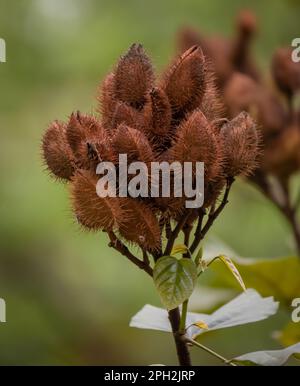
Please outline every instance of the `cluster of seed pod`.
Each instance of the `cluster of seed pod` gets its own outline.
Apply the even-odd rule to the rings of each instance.
[[[51,173],[59,179],[70,182],[71,197],[73,210],[80,224],[89,229],[115,233],[130,243],[136,244],[145,251],[155,251],[161,247],[162,239],[161,217],[176,221],[185,210],[185,197],[132,197],[99,197],[96,192],[97,175],[96,170],[97,164],[103,161],[111,162],[118,167],[118,154],[127,154],[129,162],[140,161],[148,165],[153,161],[182,162],[204,162],[205,172],[205,207],[213,206],[227,181],[238,175],[247,175],[253,171],[256,166],[259,138],[255,124],[248,114],[243,112],[233,119],[223,121],[222,108],[210,69],[201,49],[197,46],[193,46],[177,58],[160,78],[156,80],[151,62],[140,44],[133,44],[125,55],[120,58],[115,68],[104,80],[99,90],[99,115],[95,116],[84,115],[78,112],[71,115],[67,123],[56,121],[49,126],[43,138],[43,152],[45,161]]]
[[[249,111],[256,120],[261,129],[262,134],[264,151],[257,174],[272,175],[279,179],[279,181],[285,186],[291,175],[300,170],[300,108],[297,112],[295,101],[297,92],[300,90],[300,63],[294,63],[292,60],[292,48],[278,48],[273,56],[272,63],[272,77],[277,89],[275,89],[255,80],[248,75],[237,73],[232,76],[228,81],[224,91],[224,97],[227,105],[229,116],[233,116],[240,111],[244,110]]]
[[[238,15],[236,36],[228,39],[223,37],[209,37],[203,36],[193,29],[187,27],[181,31],[179,37],[179,49],[185,49],[192,44],[203,44],[204,51],[210,58],[214,66],[217,79],[222,91],[227,110],[227,117],[233,117],[241,111],[248,111],[256,121],[262,133],[263,143],[263,156],[260,163],[260,167],[257,171],[257,181],[259,183],[262,175],[275,175],[284,185],[292,174],[300,170],[300,109],[296,107],[296,95],[300,88],[300,63],[292,62],[292,47],[278,48],[273,55],[271,67],[272,71],[272,85],[259,71],[251,52],[251,44],[257,31],[257,23],[255,15],[249,11],[243,11]]]
[[[179,31],[178,36],[178,47],[181,53],[193,45],[200,45],[204,53],[211,61],[218,85],[222,89],[233,73],[237,72],[246,73],[256,80],[260,79],[259,71],[251,55],[251,46],[253,39],[257,33],[257,23],[255,15],[250,10],[243,10],[238,14],[236,22],[235,35],[229,38],[217,35],[208,36],[201,33],[195,28],[186,26]]]

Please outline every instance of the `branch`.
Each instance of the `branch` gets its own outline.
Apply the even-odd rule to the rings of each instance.
[[[170,323],[171,324],[178,357],[179,363],[182,366],[191,366],[191,361],[188,346],[183,336],[179,334],[180,320],[180,316],[179,307],[170,311],[168,311]],[[129,259],[133,263],[152,277],[154,272],[150,266],[148,257],[147,253],[143,250],[143,261],[140,260],[132,254],[129,250],[117,237],[113,232],[108,232],[110,240],[109,246],[113,248]]]
[[[190,240],[190,234],[192,230],[192,225],[186,222],[184,226],[183,227],[184,241],[184,245],[188,248],[189,248]],[[191,255],[189,249],[188,250],[185,254],[184,252],[183,257],[185,258],[191,258]]]
[[[187,211],[186,212],[181,218],[177,224],[174,230],[172,231],[167,243],[167,245],[165,249],[164,254],[166,256],[170,255],[171,252],[175,241],[183,227],[191,212]]]
[[[144,250],[142,250],[143,256],[143,261],[146,266],[150,266],[150,263],[148,255],[146,251]]]
[[[290,223],[296,244],[299,257],[300,257],[300,225],[297,220],[297,207],[291,205],[290,190],[288,184],[280,181],[279,184],[283,192],[285,200],[285,203],[281,206],[279,206],[279,208],[286,218],[289,223]]]
[[[177,353],[178,358],[180,366],[192,366],[191,361],[190,355],[186,339],[184,335],[179,332],[180,328],[180,320],[181,318],[178,306],[177,308],[172,310],[168,311],[169,319],[172,329],[173,335],[175,341]]]
[[[252,180],[265,196],[267,198],[275,205],[284,216],[290,225],[292,230],[297,248],[298,255],[300,256],[300,226],[297,220],[297,205],[293,207],[291,203],[290,194],[289,188],[287,183],[283,183],[282,181],[276,180],[277,184],[280,188],[283,196],[283,201],[278,199],[271,186],[266,179],[266,177],[261,173],[260,175],[256,175]]]
[[[223,210],[228,202],[228,198],[231,187],[234,181],[234,178],[228,178],[227,181],[225,192],[221,203],[216,209],[212,209],[209,213],[208,218],[203,228],[202,227],[202,223],[203,217],[198,219],[199,220],[195,234],[195,238],[190,248],[191,255],[192,254],[193,254],[197,248],[199,244],[207,233],[213,224],[216,219],[220,214]]]
[[[204,217],[206,214],[206,212],[202,207],[199,213],[198,221],[196,229],[194,236],[194,239],[190,248],[190,253],[193,254],[200,242],[202,238],[201,237],[202,226]]]
[[[186,338],[187,342],[205,351],[221,360],[224,363],[231,366],[237,366],[236,364],[231,361],[233,360],[229,360],[217,353],[211,349],[203,345],[192,339]]]
[[[128,248],[118,239],[114,233],[114,232],[110,231],[108,233],[110,240],[109,246],[113,248],[129,259],[130,261],[141,269],[143,270],[151,276],[153,275],[153,271],[149,264],[149,263],[140,260],[130,252]]]
[[[167,236],[168,240],[172,232],[172,229],[171,224],[169,219],[167,219],[166,222],[165,228],[166,234],[166,238]],[[300,197],[299,200],[300,202]]]

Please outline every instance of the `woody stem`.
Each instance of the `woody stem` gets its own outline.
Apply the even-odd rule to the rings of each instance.
[[[183,337],[179,332],[180,326],[180,312],[178,306],[177,308],[169,311],[168,313],[176,347],[178,359],[181,366],[191,366],[191,361],[189,352],[187,344]],[[129,259],[133,263],[152,277],[153,275],[153,271],[150,265],[147,254],[143,253],[143,261],[140,260],[130,252],[128,248],[121,242],[113,232],[108,232],[110,240],[109,246],[113,248]],[[173,236],[174,239],[170,249],[172,249],[176,237]],[[178,234],[180,230],[177,229],[176,232]],[[183,227],[184,222],[182,222]]]
[[[286,181],[285,183],[277,181],[278,186],[281,188],[281,192],[284,198],[283,202],[275,195],[271,185],[264,175],[257,175],[253,181],[258,187],[265,196],[276,206],[286,219],[290,226],[293,233],[294,239],[296,244],[297,252],[300,258],[300,225],[297,219],[297,202],[294,207],[291,203],[289,187]]]
[[[211,209],[208,215],[208,218],[204,226],[202,228],[202,223],[205,212],[203,211],[200,212],[199,218],[194,240],[190,248],[190,253],[193,254],[207,233],[210,229],[216,219],[220,214],[223,210],[228,202],[228,198],[231,187],[234,181],[234,178],[228,178],[227,181],[226,187],[222,200],[219,206],[215,209]]]
[[[168,311],[168,315],[171,326],[176,347],[177,355],[180,366],[190,366],[192,365],[188,346],[183,333],[180,330],[180,325],[181,317],[179,307],[175,308],[175,309]],[[174,230],[169,233],[168,241],[163,255],[169,255],[171,252],[174,245],[175,241],[178,236],[180,232],[184,227],[187,220],[190,214],[189,212],[185,213],[178,222]],[[186,232],[186,242],[188,236]]]
[[[300,224],[298,223],[297,216],[297,206],[293,207],[291,203],[289,187],[287,183],[281,183],[282,190],[284,194],[285,201],[284,204],[279,207],[281,211],[289,223],[291,227],[294,237],[299,257],[300,257]]]
[[[129,259],[130,261],[141,269],[145,271],[148,275],[153,276],[153,271],[150,265],[148,258],[144,255],[144,261],[140,260],[130,252],[128,248],[118,239],[114,233],[114,232],[110,231],[108,233],[110,240],[109,246],[113,248]]]
[[[187,343],[184,334],[180,332],[180,320],[181,318],[179,309],[178,307],[175,309],[171,310],[168,312],[170,324],[171,324],[174,339],[176,347],[178,359],[180,366],[192,366],[190,355]]]

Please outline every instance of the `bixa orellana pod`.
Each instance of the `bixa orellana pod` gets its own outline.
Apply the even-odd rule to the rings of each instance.
[[[250,174],[256,166],[259,143],[259,137],[255,124],[248,114],[243,112],[230,121],[223,119],[223,111],[210,67],[200,47],[194,46],[175,59],[162,76],[156,78],[151,61],[140,44],[133,44],[125,55],[120,58],[113,71],[107,75],[99,88],[97,115],[88,115],[78,112],[72,113],[67,122],[54,121],[48,128],[43,139],[43,153],[45,162],[49,170],[58,180],[65,181],[69,184],[73,211],[79,223],[85,228],[96,231],[101,230],[110,234],[115,233],[124,240],[137,245],[144,251],[154,252],[160,249],[163,242],[161,220],[176,221],[184,213],[191,213],[190,222],[195,221],[194,209],[187,209],[184,204],[184,197],[176,197],[170,193],[170,197],[98,197],[96,190],[98,176],[96,172],[97,165],[102,162],[111,162],[118,170],[119,154],[126,154],[129,162],[139,161],[148,166],[153,162],[204,162],[204,207],[209,208],[214,206],[227,181],[237,176]],[[124,181],[117,181],[118,190]],[[164,182],[160,180],[156,182],[160,185]]]

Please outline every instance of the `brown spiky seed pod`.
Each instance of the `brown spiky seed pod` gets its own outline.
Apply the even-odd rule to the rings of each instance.
[[[161,238],[159,223],[152,208],[140,201],[132,198],[122,198],[120,199],[122,207],[126,214],[124,218],[124,222],[120,228],[120,234],[127,240],[137,244],[144,250],[155,251],[160,247]]]
[[[293,95],[296,91],[300,89],[300,67],[299,63],[293,62],[292,59],[292,48],[290,47],[278,48],[273,56],[272,63],[272,73],[276,83],[279,89],[289,97]]]
[[[168,98],[163,89],[156,87],[149,92],[148,99],[143,110],[144,124],[141,130],[144,132],[150,142],[153,149],[155,153],[160,154],[169,147],[174,133],[171,129],[171,125],[172,113],[170,104]]]
[[[266,137],[281,130],[282,126],[285,124],[286,116],[284,109],[278,98],[269,90],[264,87],[248,76],[240,73],[235,73],[228,81],[224,89],[224,97],[227,105],[228,113],[231,118],[235,117],[240,111],[248,111],[255,119],[262,129],[264,137]]]
[[[154,158],[152,150],[148,140],[143,133],[136,129],[129,127],[122,123],[118,128],[114,137],[112,141],[114,149],[118,154],[127,154],[128,163],[138,161],[143,162],[150,165],[150,163]]]
[[[262,169],[267,172],[279,177],[282,180],[287,180],[291,174],[300,169],[300,126],[293,122],[291,125],[287,127],[277,136],[268,142],[265,147],[262,165]]]
[[[147,124],[148,131],[152,133],[152,135],[159,136],[163,136],[167,135],[170,129],[171,121],[171,107],[167,96],[163,89],[156,87],[150,91],[149,95],[148,102],[145,107],[144,111],[145,117]]]
[[[184,52],[193,46],[201,46],[201,47],[205,53],[205,39],[203,39],[199,32],[196,28],[189,26],[184,26],[178,31],[177,40],[177,44],[179,51],[180,52]]]
[[[200,110],[196,110],[185,120],[177,130],[176,137],[173,142],[173,146],[169,149],[169,157],[171,161],[188,162],[204,162],[206,181],[212,180],[221,174],[222,152],[222,147],[214,129]]]
[[[142,108],[146,100],[146,96],[153,86],[154,77],[152,65],[148,57],[144,51],[142,45],[138,44],[133,44],[125,55],[120,59],[115,72],[114,93],[117,99],[126,103],[138,109]]]
[[[107,134],[99,122],[95,117],[82,114],[79,112],[71,114],[66,131],[66,135],[69,145],[72,150],[77,166],[86,169],[95,168],[100,161],[113,161],[114,157],[109,145],[109,139]]]
[[[239,71],[246,74],[250,76],[254,79],[259,79],[259,74],[255,66],[252,61],[251,56],[251,52],[250,47],[252,42],[253,36],[256,31],[256,17],[251,11],[247,10],[243,10],[238,16],[237,21],[237,36],[233,43],[232,50],[231,60],[235,71]]]
[[[241,175],[247,176],[253,172],[257,166],[257,160],[259,144],[259,135],[254,122],[247,112],[241,112],[238,116],[227,123],[222,127],[220,133],[222,137],[224,145],[225,168],[226,175],[230,177]]]
[[[43,157],[49,171],[56,177],[63,180],[70,180],[74,172],[74,168],[73,155],[71,150],[67,142],[66,135],[66,125],[63,123],[58,121],[54,121],[48,128],[43,138],[42,147],[43,153]]]
[[[120,124],[124,124],[130,127],[141,130],[145,127],[144,119],[145,120],[143,113],[139,111],[124,102],[118,101],[115,106],[115,108],[110,124],[113,134]]]
[[[115,74],[112,72],[105,77],[98,90],[97,98],[98,104],[97,110],[101,114],[102,118],[102,123],[104,127],[108,130],[112,128],[112,123],[113,115],[115,111],[117,101],[114,94],[115,84]]]
[[[206,89],[206,71],[205,58],[201,49],[197,46],[193,46],[180,56],[166,73],[163,83],[163,87],[165,90],[173,110],[175,112],[175,116],[180,116],[181,118],[187,113],[200,106],[200,104]]]
[[[217,86],[216,85],[216,80],[214,75],[208,68],[206,78],[206,89],[199,107],[207,119],[209,121],[214,123],[214,128],[218,129],[219,125],[218,122],[224,119],[225,113],[225,108],[223,100],[224,99],[221,95]]]
[[[237,17],[237,28],[240,33],[243,34],[247,35],[255,33],[257,29],[257,22],[255,14],[251,11],[247,9],[241,10]]]
[[[106,197],[102,198],[97,195],[96,186],[98,179],[98,177],[92,172],[84,170],[78,170],[72,179],[71,190],[71,199],[74,212],[79,223],[89,230],[102,230],[109,231],[117,229],[120,227],[124,218],[124,213],[120,205],[119,199],[115,197]]]

